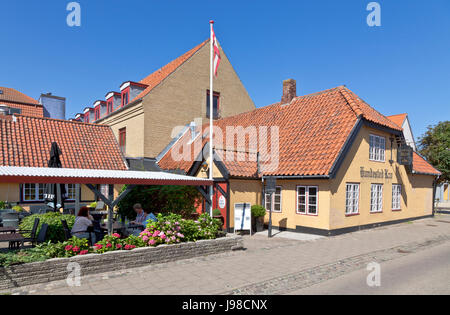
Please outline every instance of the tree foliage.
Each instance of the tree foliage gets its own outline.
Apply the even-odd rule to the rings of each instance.
[[[133,209],[133,204],[140,203],[144,209],[148,209],[153,212],[166,213],[174,213],[179,214],[184,218],[190,218],[192,214],[196,210],[197,202],[201,199],[201,195],[195,187],[191,186],[137,186],[118,204],[119,212],[122,216],[126,216],[130,219],[134,219],[136,215]]]
[[[419,152],[437,169],[442,172],[442,176],[440,178],[440,182],[450,180],[450,121],[443,121],[445,122],[440,122],[435,126],[429,126],[427,131],[425,133],[419,140]]]

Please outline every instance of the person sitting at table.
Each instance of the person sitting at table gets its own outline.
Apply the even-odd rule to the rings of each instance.
[[[81,239],[82,238],[90,240],[92,244],[95,244],[96,240],[95,238],[95,234],[90,232],[89,232],[88,228],[93,227],[93,218],[89,213],[89,208],[87,207],[82,207],[79,211],[78,215],[75,219],[75,221],[71,231],[72,235],[76,237]]]
[[[142,225],[145,220],[146,216],[141,204],[138,203],[134,205],[133,208],[136,213],[136,218],[135,220],[130,222],[131,224],[136,225]]]
[[[131,234],[138,236],[141,232],[144,228],[145,229],[150,221],[154,221],[154,222],[158,221],[156,215],[149,210],[145,208],[144,212],[145,216],[145,220],[140,224],[135,224],[141,226],[141,229],[138,229],[131,232]]]

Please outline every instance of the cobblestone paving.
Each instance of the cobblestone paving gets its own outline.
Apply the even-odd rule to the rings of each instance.
[[[394,259],[438,245],[450,240],[450,235],[445,235],[437,238],[431,239],[421,243],[412,243],[388,249],[378,251],[363,255],[348,258],[329,264],[315,267],[295,273],[239,288],[222,294],[229,295],[267,295],[286,294],[292,291],[315,285],[324,281],[336,278],[346,273],[365,268],[369,263],[374,262],[380,263]]]
[[[368,262],[374,261],[381,262],[448,241],[450,236],[450,224],[442,221],[450,221],[450,215],[440,215],[432,218],[356,232],[333,237],[309,241],[302,241],[279,238],[270,239],[260,236],[244,237],[245,250],[184,260],[163,264],[127,269],[95,275],[82,276],[80,287],[69,287],[65,280],[14,289],[2,293],[19,294],[154,294],[158,295],[173,294],[281,294],[328,279],[359,268],[365,268]]]

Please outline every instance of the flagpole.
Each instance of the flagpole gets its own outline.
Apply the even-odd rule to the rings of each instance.
[[[213,30],[213,26],[214,22],[212,19],[210,22],[210,94],[210,111],[209,109],[210,115],[210,134],[209,139],[210,137],[209,155],[210,159],[209,168],[209,180],[213,180],[213,134],[213,96],[214,92],[213,87],[214,65],[214,47]],[[210,206],[210,216],[213,217],[213,185],[209,188]]]

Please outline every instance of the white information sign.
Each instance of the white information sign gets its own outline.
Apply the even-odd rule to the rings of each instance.
[[[235,232],[238,231],[242,231],[247,230],[251,232],[251,204],[249,203],[236,203],[234,206],[234,228]]]
[[[223,195],[219,197],[219,208],[224,209],[226,205],[226,199]]]

